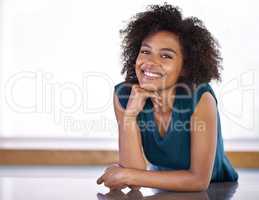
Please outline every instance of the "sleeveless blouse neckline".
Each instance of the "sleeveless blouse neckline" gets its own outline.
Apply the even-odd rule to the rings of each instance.
[[[151,115],[150,118],[154,124],[154,129],[153,133],[155,138],[161,143],[162,143],[167,140],[167,139],[173,131],[172,128],[173,121],[175,117],[174,118],[175,114],[175,109],[177,101],[176,94],[173,102],[172,105],[172,110],[170,115],[171,115],[169,120],[169,124],[163,136],[161,136],[158,126],[158,125],[155,120],[154,111],[153,107],[152,109],[152,112],[148,113]]]

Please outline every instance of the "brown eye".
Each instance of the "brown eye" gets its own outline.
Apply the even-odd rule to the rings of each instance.
[[[139,51],[143,54],[149,54],[149,51],[145,50],[144,50]]]
[[[172,59],[172,56],[166,55],[162,55],[162,58],[171,59]]]

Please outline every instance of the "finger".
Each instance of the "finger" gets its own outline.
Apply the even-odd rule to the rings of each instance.
[[[105,173],[111,169],[111,168],[115,166],[113,165],[111,165],[107,167],[104,171]]]
[[[152,98],[152,101],[153,99],[156,103],[161,104],[162,104],[162,100],[157,98]]]
[[[103,179],[101,177],[97,179],[97,184],[99,185],[103,183]]]
[[[157,94],[153,92],[145,91],[144,93],[145,97],[150,97],[156,99],[161,99],[161,97]]]
[[[108,182],[104,185],[106,185],[106,187],[108,187],[112,190],[121,190],[127,187],[127,185],[123,184]]]
[[[161,100],[153,99],[152,98],[154,105],[154,106],[159,107],[163,106],[162,105],[162,101]]]
[[[139,190],[141,187],[140,186],[130,185],[129,188],[133,190]]]
[[[157,96],[161,97],[158,92],[159,91],[154,91],[154,92]]]
[[[138,87],[138,90],[140,94],[147,98],[147,97],[156,98],[161,98],[157,91],[150,91],[145,89],[138,86],[135,87]]]
[[[117,163],[118,167],[125,168],[119,163]]]
[[[104,175],[103,175],[97,179],[97,184],[102,184],[104,181]]]
[[[110,188],[114,188],[115,184],[116,186],[115,180],[112,180],[112,179],[108,177],[108,178],[104,180],[104,184],[105,186]]]
[[[155,99],[162,100],[162,97],[156,92],[154,92],[155,98]]]
[[[111,186],[109,187],[111,191],[120,190],[124,189],[126,187],[118,186]]]
[[[111,165],[105,169],[105,173],[112,169],[112,168],[119,167],[117,164],[113,164]]]
[[[113,166],[117,167],[121,167],[122,166],[118,163],[114,163]]]

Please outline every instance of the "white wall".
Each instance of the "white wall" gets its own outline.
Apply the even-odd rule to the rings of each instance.
[[[1,55],[1,100],[0,137],[5,138],[102,138],[117,138],[117,128],[112,105],[112,95],[113,85],[123,80],[120,74],[121,67],[119,55],[120,47],[119,29],[125,25],[125,21],[135,13],[144,9],[146,4],[159,3],[163,1],[110,1],[54,0],[50,1],[28,0],[21,1],[9,0],[2,0],[1,5],[0,19]],[[223,81],[220,85],[212,84],[218,97],[224,138],[259,138],[259,108],[259,87],[258,80],[259,74],[258,43],[259,28],[258,23],[259,19],[258,6],[256,1],[210,1],[203,0],[195,1],[179,1],[167,1],[175,3],[183,9],[185,16],[193,15],[202,19],[221,44],[224,61]]]

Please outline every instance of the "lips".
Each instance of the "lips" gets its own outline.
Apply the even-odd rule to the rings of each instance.
[[[145,76],[155,78],[160,78],[163,76],[160,74],[151,72],[145,71],[143,72]]]
[[[150,79],[158,79],[163,77],[164,75],[164,74],[157,70],[154,70],[146,67],[142,67],[141,70],[144,75],[145,78]]]

